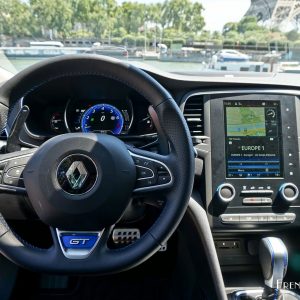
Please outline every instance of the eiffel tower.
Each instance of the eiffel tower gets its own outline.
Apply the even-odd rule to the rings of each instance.
[[[259,22],[268,23],[272,27],[282,27],[291,28],[299,30],[300,28],[300,0],[251,0],[251,5],[247,12],[246,12],[245,16],[256,16]]]

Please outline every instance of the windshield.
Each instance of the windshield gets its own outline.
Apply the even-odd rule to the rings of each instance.
[[[300,36],[299,29],[300,5],[298,0],[283,1],[279,0],[147,0],[134,1],[106,0],[0,0],[0,63],[1,71],[15,73],[36,62],[54,56],[70,54],[84,54],[105,55],[128,61],[134,64],[146,64],[164,71],[191,74],[216,71],[225,72],[300,72]]]

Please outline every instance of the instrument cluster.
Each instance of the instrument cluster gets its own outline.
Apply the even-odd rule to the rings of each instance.
[[[155,128],[148,111],[149,104],[144,101],[138,101],[127,98],[123,99],[103,98],[88,100],[80,98],[74,98],[68,100],[65,105],[60,105],[56,104],[48,105],[43,109],[35,105],[30,107],[30,116],[26,123],[27,132],[34,137],[51,137],[60,134],[71,132],[91,132],[111,134],[116,136],[127,135],[145,135],[155,133]]]
[[[113,134],[113,135],[128,134],[133,120],[133,110],[132,103],[128,98],[124,101],[107,99],[100,99],[102,100],[86,101],[69,101],[64,112],[65,116],[65,123],[69,132],[93,132]]]

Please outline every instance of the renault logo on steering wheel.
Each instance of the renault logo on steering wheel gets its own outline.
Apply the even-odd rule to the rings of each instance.
[[[98,176],[96,165],[93,160],[89,157],[83,154],[72,154],[63,159],[59,165],[57,171],[57,180],[61,188],[66,192],[70,194],[82,194],[87,192],[91,190],[95,184],[97,180]]]
[[[79,161],[74,161],[69,168],[66,173],[67,180],[68,180],[70,185],[72,189],[80,189],[83,185],[86,179],[88,174],[83,162]]]

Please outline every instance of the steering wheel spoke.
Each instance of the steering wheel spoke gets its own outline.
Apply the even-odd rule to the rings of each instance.
[[[52,229],[52,235],[55,242],[59,247],[63,254],[67,259],[87,259],[92,253],[96,252],[101,252],[101,250],[107,248],[107,242],[113,226],[111,226],[98,231],[86,231],[66,230]]]
[[[134,190],[134,193],[145,193],[158,191],[165,190],[169,188],[173,185],[174,179],[172,172],[172,161],[171,156],[167,155],[161,155],[151,152],[133,148],[128,150],[131,155],[136,167],[136,182]]]
[[[19,151],[5,154],[1,155],[0,166],[0,191],[16,193],[26,193],[23,177],[23,171],[27,163],[36,150],[37,149],[29,149],[31,150]]]

